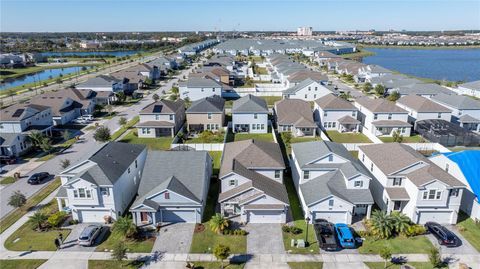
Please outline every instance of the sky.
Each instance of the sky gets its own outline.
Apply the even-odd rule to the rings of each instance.
[[[229,31],[233,30],[246,31],[295,31],[298,26],[310,26],[319,31],[346,30],[404,30],[480,30],[480,0],[309,0],[305,1],[275,0],[176,0],[139,0],[135,1],[117,0],[0,0],[0,32],[103,32],[126,31]]]

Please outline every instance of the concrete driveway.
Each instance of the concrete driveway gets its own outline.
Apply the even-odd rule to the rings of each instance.
[[[438,239],[432,234],[428,234],[426,235],[427,237],[435,247],[439,247],[440,249],[441,254],[479,254],[479,253],[461,234],[458,230],[456,226],[452,225],[444,225],[445,227],[451,231],[457,236],[460,241],[460,245],[456,247],[448,247],[441,245],[438,243]]]
[[[189,253],[192,241],[195,224],[191,223],[177,223],[165,225],[161,228],[153,247],[152,252],[158,251],[162,253]]]
[[[99,236],[96,238],[95,243],[93,246],[81,246],[77,244],[77,240],[84,229],[86,227],[92,223],[81,223],[75,225],[69,226],[73,228],[72,229],[71,232],[67,238],[63,241],[62,248],[58,251],[64,251],[87,252],[94,252],[95,249],[103,239],[108,231],[108,227],[103,227],[101,232]]]
[[[283,242],[283,238],[280,224],[262,224],[250,223],[245,226],[245,230],[248,232],[247,239],[247,253],[262,254],[284,254],[285,250]]]

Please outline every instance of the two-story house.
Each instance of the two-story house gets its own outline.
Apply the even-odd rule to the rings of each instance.
[[[37,131],[47,135],[51,135],[51,131],[53,124],[51,108],[46,106],[31,104],[15,104],[0,110],[0,144],[1,156],[18,156],[30,149],[31,145],[27,136],[33,131]]]
[[[329,89],[324,86],[317,81],[312,80],[311,78],[307,78],[301,82],[283,91],[283,97],[291,99],[300,99],[306,101],[313,101],[326,95],[332,93]]]
[[[222,96],[223,84],[208,76],[190,76],[186,82],[179,82],[179,90],[180,98],[184,100],[188,98],[191,101],[195,101],[209,96],[218,95]]]
[[[313,112],[309,102],[298,99],[284,99],[279,101],[275,102],[274,109],[275,122],[276,122],[278,131],[279,133],[286,132],[291,132],[295,137],[310,136],[315,137],[316,131],[317,126],[313,119]]]
[[[416,95],[406,95],[397,100],[396,105],[407,111],[409,115],[408,122],[414,125],[415,122],[420,120],[437,119],[444,120],[449,122],[451,119],[451,113],[452,111],[443,106],[428,99],[424,97]]]
[[[129,212],[132,212],[134,221],[137,226],[151,225],[155,226],[159,223],[174,223],[178,222],[197,223],[201,222],[208,194],[210,179],[212,172],[212,160],[207,151],[149,151],[146,160],[142,179],[138,191],[138,195]]]
[[[71,166],[59,174],[62,184],[56,196],[59,210],[71,210],[73,219],[82,222],[104,222],[105,218],[109,217],[115,220],[125,212],[133,200],[135,196],[142,177],[142,172],[147,154],[146,148],[144,145],[115,142],[110,142],[105,144],[91,156],[86,160]]]
[[[256,96],[250,94],[234,101],[232,108],[232,127],[234,133],[244,132],[251,133],[268,133],[268,108],[267,104],[265,100]]]
[[[314,117],[315,121],[319,122],[324,130],[335,130],[339,132],[358,132],[360,128],[360,121],[357,120],[357,115],[358,111],[356,107],[350,102],[332,94],[328,94],[321,98],[315,100],[314,107]]]
[[[362,132],[367,134],[367,132],[376,136],[392,136],[394,132],[396,132],[405,137],[410,137],[412,124],[408,123],[408,111],[396,106],[394,102],[389,101],[382,98],[374,99],[367,97],[356,98],[354,103],[359,112],[358,118],[362,125]]]
[[[341,144],[328,141],[311,141],[313,142],[296,143],[292,144],[292,153],[290,163],[292,170],[292,178],[299,197],[305,218],[309,217],[313,221],[317,219],[326,219],[331,222],[336,223],[345,223],[350,224],[358,221],[365,217],[370,218],[371,207],[375,203],[368,187],[373,176],[361,164],[358,160],[354,158],[346,148]]]
[[[206,97],[193,102],[186,112],[187,128],[189,132],[201,132],[207,130],[214,132],[219,131],[224,126],[225,114],[224,108],[225,104],[225,100],[221,97],[217,95],[210,97]]]
[[[423,224],[429,221],[433,221],[443,224],[456,224],[465,185],[447,172],[433,163],[421,154],[405,144],[395,143],[384,143],[359,146],[359,159],[375,178],[370,185],[370,189],[377,205],[386,212],[399,211],[408,216],[414,223]]]
[[[432,97],[431,100],[443,106],[444,106],[452,111],[452,122],[459,124],[462,127],[467,130],[476,132],[480,132],[480,101],[479,101],[467,96],[439,94]]]
[[[283,183],[283,172],[285,166],[280,147],[277,143],[268,142],[256,140],[244,140],[225,144],[219,176],[221,187],[221,192],[218,199],[221,213],[227,216],[234,216],[239,215],[242,222],[257,223],[285,223],[289,205],[288,197],[285,186]]]
[[[474,97],[480,98],[480,80],[476,80],[478,81],[474,81],[465,83],[458,85],[458,91],[460,94],[473,96]]]
[[[181,128],[185,120],[185,106],[183,100],[172,101],[170,100],[160,100],[147,106],[139,112],[140,117],[139,122],[136,126],[138,133],[138,137],[147,138],[151,138],[169,136],[174,137]]]
[[[103,92],[103,91],[116,93],[117,92],[124,91],[125,87],[124,82],[123,84],[123,79],[118,79],[112,76],[106,75],[101,75],[96,77],[88,79],[88,80],[82,83],[80,83],[75,87],[78,89],[90,89],[97,92]]]

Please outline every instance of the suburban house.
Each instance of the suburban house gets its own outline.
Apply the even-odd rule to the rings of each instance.
[[[309,102],[298,99],[284,99],[279,101],[275,102],[274,109],[275,120],[277,127],[279,133],[286,132],[291,132],[293,136],[298,137],[306,136],[310,136],[315,137],[316,131],[317,126],[313,119],[313,113]]]
[[[320,83],[309,78],[307,78],[298,84],[283,91],[283,97],[291,99],[301,99],[305,101],[313,101],[326,95],[331,93],[331,91]]]
[[[394,82],[387,91],[388,94],[391,94],[393,92],[398,92],[400,96],[413,95],[417,95],[429,98],[436,95],[441,94],[446,94],[451,95],[453,92],[446,88],[442,86],[432,83],[425,83],[421,82],[411,83],[403,83],[403,81],[408,81],[411,79],[406,79],[408,80],[403,80],[398,82],[396,87]]]
[[[370,189],[377,205],[384,211],[388,213],[395,211],[401,212],[408,216],[414,223],[423,224],[429,221],[433,221],[443,224],[456,224],[463,192],[465,185],[447,172],[433,163],[421,154],[405,144],[395,143],[384,143],[359,146],[359,158],[365,167],[369,169],[374,178],[370,185]]]
[[[451,110],[452,110],[452,122],[456,123],[465,129],[476,132],[480,132],[480,101],[479,101],[467,96],[439,94],[432,97],[431,100]]]
[[[328,94],[314,101],[314,115],[315,121],[320,122],[320,123],[324,130],[335,130],[339,132],[358,132],[360,129],[360,123],[357,119],[358,110],[353,104],[346,100],[332,94]]]
[[[106,75],[101,75],[96,77],[88,79],[88,80],[84,82],[77,85],[76,86],[77,89],[89,89],[97,92],[101,92],[104,91],[116,93],[117,92],[124,91],[125,87],[123,80],[124,79],[118,79],[112,76]]]
[[[242,222],[256,223],[285,223],[289,205],[288,197],[286,189],[283,183],[283,172],[285,166],[280,147],[277,143],[268,142],[256,140],[244,140],[225,144],[219,176],[221,187],[221,191],[218,202],[220,203],[221,213],[227,216],[241,215],[240,216]]]
[[[184,100],[188,98],[191,101],[195,101],[207,97],[215,95],[222,95],[223,88],[223,84],[217,81],[209,76],[189,76],[186,82],[179,82],[179,90],[180,98]]]
[[[362,97],[355,100],[355,105],[358,109],[359,113],[358,117],[363,127],[362,133],[369,133],[378,136],[392,136],[394,132],[399,132],[402,136],[406,137],[410,136],[412,125],[408,121],[408,111],[396,106],[394,102],[389,101],[382,98],[374,99],[367,97]]]
[[[424,97],[416,95],[408,95],[402,97],[396,102],[397,106],[398,106],[407,111],[409,115],[408,122],[414,125],[415,121],[420,120],[435,119],[439,119],[447,121],[451,121],[451,113],[452,111],[447,108]]]
[[[18,103],[0,110],[0,156],[13,156],[17,157],[29,150],[31,145],[27,136],[33,131],[37,131],[47,135],[51,135],[51,131],[53,124],[51,108],[46,106],[31,104],[22,104]]]
[[[178,64],[175,58],[171,58],[163,56],[161,56],[151,61],[146,63],[148,65],[151,67],[157,67],[158,70],[165,70],[161,67],[165,67],[167,69],[176,69],[178,68]]]
[[[466,83],[465,83],[458,85],[458,90],[460,94],[464,95],[468,95],[480,98],[480,80],[476,80],[478,81],[474,81]]]
[[[360,67],[357,76],[355,77],[356,81],[362,83],[374,77],[378,77],[393,73],[391,70],[385,68],[378,65],[366,65]]]
[[[32,98],[29,102],[32,104],[50,107],[51,109],[54,125],[64,125],[83,115],[90,115],[94,113],[96,102],[96,92],[90,89],[83,89],[72,88],[68,89],[64,89],[57,91],[50,91]]]
[[[458,152],[450,152],[437,154],[429,158],[431,161],[463,183],[466,187],[463,192],[460,209],[467,214],[474,220],[480,220],[480,169],[478,169],[478,164],[480,164],[480,150],[465,150]]]
[[[311,79],[321,84],[329,82],[328,81],[328,77],[320,72],[313,71],[309,70],[300,70],[290,75],[287,79],[287,87],[293,86],[297,85],[307,79]]]
[[[266,101],[263,99],[249,94],[234,101],[232,108],[232,128],[234,133],[240,132],[255,133],[268,133],[268,113],[269,113]]]
[[[139,113],[139,123],[135,126],[138,131],[138,137],[145,138],[152,138],[169,136],[174,137],[178,131],[182,128],[185,120],[185,106],[183,100],[172,101],[170,100],[160,100],[143,108]]]
[[[124,90],[127,93],[132,93],[136,90],[143,88],[149,78],[152,82],[160,77],[160,72],[156,66],[152,67],[146,64],[141,64],[134,66],[112,73],[111,75],[116,78],[123,81],[125,85]]]
[[[123,143],[119,142],[110,142],[105,144],[89,158],[77,164],[71,166],[59,174],[62,184],[56,196],[59,210],[71,210],[73,219],[82,222],[105,222],[105,218],[109,217],[114,220],[123,215],[133,200],[135,196],[142,177],[142,172],[147,154],[145,145]]]
[[[210,179],[212,172],[212,160],[207,151],[149,151],[145,162],[145,166],[143,170],[143,176],[138,189],[138,195],[130,209],[132,213],[134,222],[138,226],[142,226],[149,225],[156,226],[161,223],[175,223],[179,222],[196,223],[201,223],[204,210],[208,194]]]
[[[359,221],[365,217],[369,218],[374,201],[369,189],[370,181],[372,180],[372,176],[364,166],[355,158],[351,154],[342,144],[328,141],[311,141],[313,142],[296,143],[292,144],[292,151],[290,163],[292,170],[292,178],[299,197],[305,218],[309,217],[313,221],[317,219],[325,219],[334,223],[343,223],[350,224]]]
[[[225,100],[221,97],[216,95],[210,97],[206,97],[193,102],[186,112],[187,128],[189,132],[201,132],[207,130],[214,132],[218,131],[223,128],[225,119],[225,113],[224,108],[225,104]]]

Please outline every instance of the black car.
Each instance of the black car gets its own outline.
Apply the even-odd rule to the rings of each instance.
[[[319,245],[322,250],[331,251],[335,251],[339,249],[341,249],[340,248],[337,241],[335,233],[334,225],[326,220],[322,219],[319,219],[314,221],[314,228],[317,239],[319,243]]]
[[[50,175],[49,173],[45,172],[34,173],[28,180],[28,183],[31,184],[40,184],[43,180],[47,179]]]
[[[435,222],[428,222],[424,225],[430,233],[431,233],[437,238],[440,245],[444,245],[448,247],[453,247],[457,246],[457,239],[456,235],[443,226]]]

